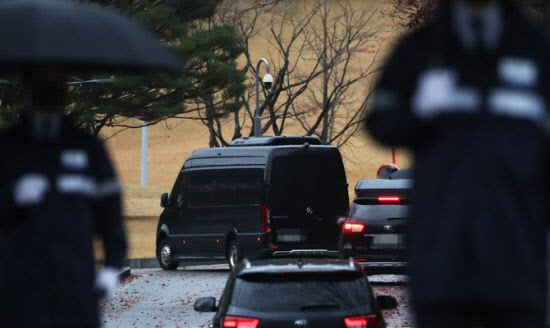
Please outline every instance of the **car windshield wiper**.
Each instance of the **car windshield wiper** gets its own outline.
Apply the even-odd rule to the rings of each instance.
[[[314,305],[307,305],[300,307],[301,312],[302,311],[313,310],[321,309],[334,308],[340,308],[340,306],[336,304],[316,304]]]

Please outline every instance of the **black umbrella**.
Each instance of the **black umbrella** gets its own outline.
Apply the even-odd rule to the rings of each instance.
[[[92,5],[86,5],[67,1],[45,0],[0,1],[0,69],[17,69],[27,65],[56,63],[65,65],[70,69],[81,70],[142,70],[181,71],[182,63],[156,40],[153,35],[123,16],[111,10]]]

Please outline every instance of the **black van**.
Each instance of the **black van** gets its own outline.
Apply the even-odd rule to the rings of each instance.
[[[198,149],[186,160],[178,176],[170,195],[164,194],[160,204],[165,208],[159,219],[157,230],[157,257],[162,268],[168,270],[177,268],[181,260],[227,260],[232,268],[244,257],[259,258],[306,249],[337,250],[339,230],[337,222],[339,217],[347,216],[348,204],[347,185],[343,163],[338,149],[331,146],[306,144],[299,145],[236,146],[221,148]]]

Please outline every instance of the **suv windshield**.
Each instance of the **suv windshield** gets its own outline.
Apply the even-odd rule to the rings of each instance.
[[[313,311],[344,310],[360,307],[364,310],[370,310],[370,302],[371,292],[366,278],[358,275],[350,275],[338,276],[338,274],[302,275],[283,274],[279,275],[261,275],[236,279],[230,305],[245,309],[268,312],[291,311]]]
[[[365,202],[361,199],[354,200],[350,209],[349,217],[353,219],[368,219],[405,218],[409,216],[409,206],[405,204],[375,205],[368,202]]]

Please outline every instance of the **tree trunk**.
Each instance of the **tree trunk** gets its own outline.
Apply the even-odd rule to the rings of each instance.
[[[328,25],[328,6],[327,1],[329,0],[324,0],[323,9],[323,15],[322,19],[323,29],[323,58],[322,62],[323,70],[323,87],[322,85],[323,99],[322,110],[321,115],[324,115],[323,120],[321,136],[321,140],[326,143],[328,139],[328,129],[329,125],[328,108],[329,107],[328,100],[328,86],[329,82],[328,61],[327,57],[328,49]]]
[[[234,132],[232,138],[232,140],[234,140],[242,137],[241,130],[239,114],[239,111],[235,111],[233,114],[234,118]]]

